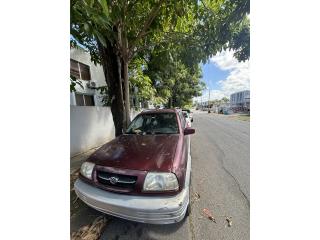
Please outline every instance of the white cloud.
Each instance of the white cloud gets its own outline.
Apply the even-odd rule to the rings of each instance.
[[[223,97],[227,97],[229,98],[232,93],[239,91],[246,90],[250,90],[249,66],[249,61],[242,62],[238,62],[238,61],[233,55],[233,51],[227,50],[228,51],[223,51],[214,56],[210,58],[210,62],[215,65],[220,69],[225,71],[229,71],[229,75],[224,79],[223,79],[218,82],[220,89],[218,90],[210,90],[210,100],[219,99]],[[198,97],[193,99],[199,102],[204,101],[208,101],[209,97],[209,91],[204,91],[202,97]]]
[[[220,91],[225,95],[229,97],[231,93],[244,90],[249,90],[250,86],[249,69],[249,61],[242,62],[238,62],[238,61],[233,55],[233,51],[227,50],[228,51],[223,51],[212,57],[210,61],[222,70],[229,70],[230,72],[226,79],[220,80],[219,83],[221,89]]]
[[[220,90],[210,90],[210,100],[220,99],[226,96],[228,97],[230,97],[226,95]],[[194,101],[200,102],[204,102],[208,101],[209,97],[209,91],[205,91],[202,96],[195,98],[194,97]]]

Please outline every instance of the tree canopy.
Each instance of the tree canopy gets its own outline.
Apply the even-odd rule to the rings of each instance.
[[[179,106],[188,105],[194,96],[198,96],[203,88],[199,63],[205,63],[211,56],[224,49],[230,48],[234,50],[236,59],[243,61],[250,57],[249,20],[247,16],[250,10],[249,0],[151,0],[147,1],[139,0],[71,0],[71,45],[81,45],[89,51],[92,60],[103,65],[109,91],[108,95],[113,114],[123,114],[123,128],[127,126],[129,119],[130,95],[134,94],[141,100],[151,100],[156,103],[162,103],[168,106]]]

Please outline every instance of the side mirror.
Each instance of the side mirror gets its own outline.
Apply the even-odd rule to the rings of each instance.
[[[193,134],[195,133],[195,129],[193,128],[188,127],[184,129],[184,135],[188,135]]]

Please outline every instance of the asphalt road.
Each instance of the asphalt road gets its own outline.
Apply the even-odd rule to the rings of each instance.
[[[220,115],[204,113],[194,114],[194,122],[193,127],[196,128],[196,134],[193,136],[191,144],[192,166],[192,192],[200,194],[200,199],[193,201],[191,219],[189,219],[191,228],[191,239],[249,239],[250,215],[250,164],[249,160],[250,148],[250,129],[249,122],[236,120],[224,115]],[[213,213],[216,223],[202,217],[202,212],[205,207]],[[230,228],[225,218],[231,219],[232,223]]]
[[[196,134],[192,136],[191,144],[192,166],[192,183],[191,187],[192,201],[192,211],[191,215],[183,221],[177,224],[159,226],[159,225],[142,224],[124,220],[117,218],[112,218],[105,229],[101,239],[106,240],[115,239],[120,240],[131,239],[181,239],[185,240],[190,239],[215,239],[219,240],[226,239],[234,239],[238,240],[249,239],[250,202],[249,181],[250,168],[249,159],[250,136],[249,131],[249,122],[237,120],[231,118],[227,116],[212,114],[202,113],[194,113],[194,119],[193,126],[196,130]],[[216,222],[210,220],[204,216],[203,211],[204,207],[210,210]],[[100,214],[92,209],[84,210],[83,216],[93,216]],[[229,218],[233,222],[229,228],[226,218]],[[195,195],[199,193],[200,199]]]

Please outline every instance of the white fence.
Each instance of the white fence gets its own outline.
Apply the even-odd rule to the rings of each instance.
[[[111,110],[109,107],[75,106],[70,106],[70,155],[73,156],[79,153],[84,152],[92,148],[103,144],[111,140],[115,137],[115,130]],[[138,112],[132,112],[132,119]]]

